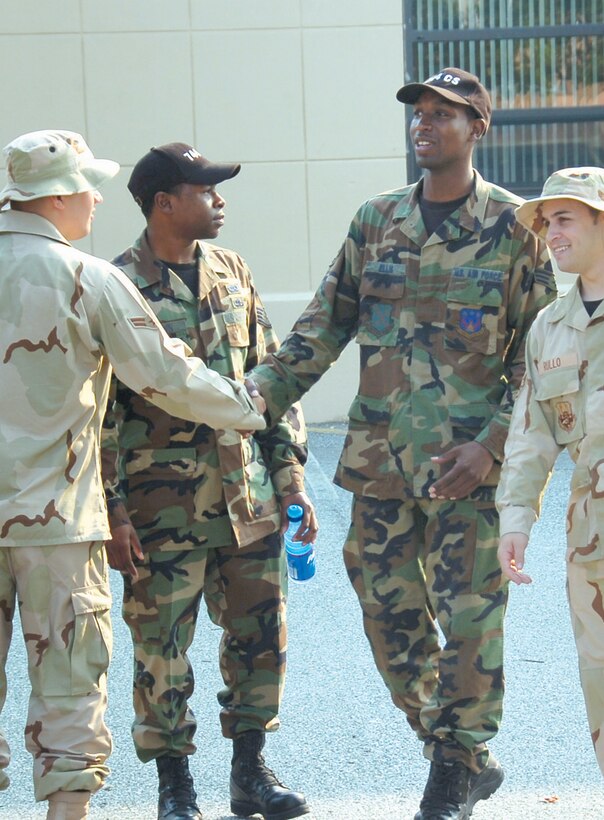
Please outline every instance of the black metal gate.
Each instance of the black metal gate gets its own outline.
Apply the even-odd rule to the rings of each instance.
[[[457,66],[477,74],[492,96],[494,112],[488,137],[475,150],[475,165],[487,179],[525,196],[538,194],[546,177],[558,168],[582,165],[604,166],[604,0],[412,0],[403,0],[406,81],[424,80],[445,66]],[[416,180],[419,176],[412,149],[408,148],[408,181]]]

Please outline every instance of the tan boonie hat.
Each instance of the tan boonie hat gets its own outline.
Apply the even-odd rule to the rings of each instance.
[[[600,211],[604,211],[604,169],[596,167],[579,167],[562,169],[551,174],[544,184],[542,194],[538,197],[525,202],[515,210],[516,220],[541,238],[545,238],[546,228],[543,218],[541,204],[546,201],[558,199],[569,199],[578,201]]]
[[[95,158],[81,135],[75,132],[59,130],[47,130],[27,133],[16,138],[3,149],[7,171],[7,183],[0,193],[0,207],[9,200],[26,201],[53,195],[69,195],[97,189],[100,185],[117,174],[120,166],[117,162]]]
[[[447,67],[422,82],[415,82],[404,85],[397,93],[396,97],[401,103],[414,104],[422,93],[428,90],[436,93],[450,101],[455,103],[469,106],[479,118],[484,119],[489,127],[492,111],[492,105],[489,93],[476,76],[464,70],[454,67]]]

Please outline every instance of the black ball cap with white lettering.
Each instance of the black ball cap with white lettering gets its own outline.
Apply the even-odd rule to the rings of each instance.
[[[455,103],[466,105],[473,109],[477,116],[485,120],[488,128],[491,117],[492,105],[489,93],[476,76],[459,68],[451,67],[443,69],[426,80],[422,83],[409,83],[400,88],[396,96],[401,103],[414,104],[422,93],[428,90],[432,91]]]
[[[178,185],[184,183],[196,185],[214,185],[236,176],[241,168],[240,164],[212,163],[190,145],[178,141],[153,148],[135,164],[127,186],[138,205],[142,205],[160,191],[168,192]]]

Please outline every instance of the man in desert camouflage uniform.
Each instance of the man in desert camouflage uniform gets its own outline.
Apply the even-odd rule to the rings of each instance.
[[[561,271],[579,275],[568,292],[538,316],[527,337],[526,378],[514,409],[496,501],[501,515],[499,555],[504,575],[519,585],[532,582],[523,571],[525,551],[533,524],[540,512],[541,497],[558,454],[565,448],[575,464],[571,482],[571,492],[567,515],[567,587],[574,635],[579,657],[579,669],[591,735],[600,769],[604,773],[604,530],[603,488],[604,470],[604,168],[585,167],[564,169],[551,175],[545,183],[541,196],[522,205],[516,212],[517,219],[546,242]]]
[[[105,723],[106,675],[111,649],[110,596],[104,542],[110,535],[100,471],[100,430],[108,393],[111,364],[123,381],[171,413],[203,423],[250,430],[263,428],[264,420],[254,411],[245,390],[206,368],[201,360],[187,357],[186,347],[169,339],[133,287],[116,267],[72,248],[70,242],[88,235],[95,206],[103,200],[95,188],[120,170],[116,162],[95,159],[80,135],[66,131],[40,131],[20,136],[5,148],[8,178],[0,200],[11,208],[0,213],[0,266],[3,284],[0,311],[0,464],[0,709],[6,698],[6,669],[16,597],[26,646],[31,695],[25,732],[27,749],[33,754],[35,798],[48,801],[48,820],[81,820],[87,816],[90,793],[103,786],[112,741]],[[0,788],[8,788],[9,745],[0,735]]]
[[[469,817],[476,800],[489,797],[501,783],[504,774],[486,746],[500,724],[503,697],[502,628],[507,595],[496,556],[497,536],[494,496],[514,394],[524,372],[524,334],[537,311],[553,297],[554,282],[544,246],[514,221],[513,209],[521,200],[484,180],[472,167],[472,150],[488,129],[491,111],[490,96],[474,75],[449,67],[424,82],[403,86],[396,98],[415,107],[409,132],[423,178],[415,185],[376,196],[362,205],[352,222],[343,245],[316,294],[279,351],[251,375],[266,402],[273,418],[314,384],[355,336],[360,351],[360,386],[349,412],[349,428],[335,481],[354,493],[351,527],[344,551],[348,574],[361,603],[364,625],[376,663],[396,705],[404,711],[432,765],[416,820],[450,820]],[[439,646],[437,624],[444,634],[445,646]]]
[[[133,740],[141,761],[156,760],[159,778],[159,820],[197,820],[201,817],[187,759],[195,752],[196,721],[187,701],[193,693],[194,673],[186,652],[192,643],[202,594],[211,620],[222,628],[220,667],[225,686],[220,693],[222,735],[233,740],[231,803],[234,814],[260,813],[268,820],[286,820],[309,812],[303,795],[284,788],[265,765],[261,754],[266,732],[278,729],[278,712],[284,683],[286,642],[284,557],[279,530],[285,529],[287,505],[300,504],[306,512],[300,530],[306,543],[316,535],[315,513],[304,491],[304,465],[307,456],[304,424],[299,408],[290,409],[263,435],[244,438],[233,432],[182,422],[161,411],[118,381],[108,423],[118,435],[120,494],[110,502],[113,542],[108,546],[111,565],[125,572],[124,617],[131,630],[135,654]],[[128,186],[147,219],[146,231],[115,262],[144,296],[168,333],[188,343],[213,370],[238,380],[278,344],[246,263],[235,253],[204,241],[216,238],[223,223],[225,202],[214,186],[237,175],[240,165],[210,163],[188,144],[172,143],[151,149],[134,167]],[[115,475],[107,471],[108,484],[117,490]],[[131,550],[141,561],[132,563]]]

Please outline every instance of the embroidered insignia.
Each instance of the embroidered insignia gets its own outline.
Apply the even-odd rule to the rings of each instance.
[[[271,323],[263,306],[257,306],[256,310],[256,314],[259,324],[263,326],[268,328],[272,327]]]
[[[480,332],[483,326],[483,309],[462,308],[459,312],[459,327],[464,333],[473,334]]]
[[[240,287],[238,283],[227,284],[227,291],[230,293],[240,293]]]
[[[138,317],[129,317],[129,321],[135,329],[157,329],[157,326],[153,320],[149,317],[143,316]]]
[[[231,300],[233,308],[241,308],[245,307],[245,301],[241,298],[236,297]]]
[[[371,314],[370,325],[376,333],[380,335],[393,328],[392,305],[383,303],[376,303],[371,306]]]
[[[366,264],[364,268],[364,273],[396,274],[404,274],[406,270],[406,265],[402,264],[389,263],[387,262],[374,261]]]
[[[556,403],[556,408],[558,415],[558,422],[561,428],[566,432],[570,432],[574,429],[576,422],[576,416],[573,411],[572,404],[567,401],[561,401]]]
[[[493,283],[502,283],[504,280],[504,272],[495,270],[476,268],[454,268],[452,276],[454,280],[473,280],[482,283],[490,282]]]

